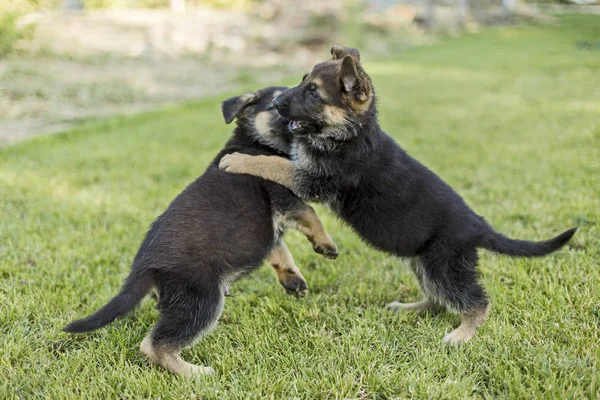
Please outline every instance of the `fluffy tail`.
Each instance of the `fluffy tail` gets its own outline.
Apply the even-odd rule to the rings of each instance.
[[[493,231],[480,246],[484,248],[502,254],[518,257],[537,257],[546,255],[559,249],[565,245],[572,237],[578,228],[572,228],[549,240],[539,242],[511,239],[497,232]]]
[[[124,315],[135,308],[136,306],[144,297],[148,293],[152,286],[151,280],[145,276],[137,276],[132,273],[127,279],[120,293],[111,300],[103,307],[95,313],[85,318],[71,322],[62,331],[74,333],[89,332],[108,324],[117,318]]]

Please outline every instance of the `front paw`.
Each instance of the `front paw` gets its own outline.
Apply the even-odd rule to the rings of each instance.
[[[324,258],[331,259],[335,259],[339,256],[338,250],[336,244],[332,242],[331,242],[320,244],[316,244],[312,247],[315,252],[324,256]]]
[[[308,289],[308,285],[306,281],[302,276],[297,276],[291,275],[279,281],[284,288],[287,294],[296,296],[298,298],[305,297],[307,293]]]
[[[219,163],[219,168],[227,172],[234,173],[246,173],[243,167],[251,156],[244,154],[238,152],[230,154],[224,155],[221,159]]]

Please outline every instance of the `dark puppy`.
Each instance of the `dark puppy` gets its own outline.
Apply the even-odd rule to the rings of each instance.
[[[488,316],[489,298],[478,280],[477,264],[478,260],[477,247],[512,256],[529,257],[546,255],[562,247],[576,232],[571,229],[548,241],[538,242],[514,240],[494,231],[483,218],[472,211],[455,191],[435,174],[409,155],[378,126],[374,89],[369,77],[361,67],[359,52],[355,49],[333,46],[333,60],[316,65],[299,86],[286,90],[275,98],[274,103],[281,115],[291,120],[289,129],[294,133],[293,161],[278,157],[232,154],[221,159],[221,168],[231,172],[246,173],[272,180],[288,187],[302,198],[324,202],[339,216],[353,227],[355,231],[376,248],[403,257],[410,257],[410,264],[425,294],[423,301],[409,304],[391,303],[389,308],[416,311],[443,307],[461,314],[462,322],[458,328],[444,337],[445,343],[458,344],[468,341]]]
[[[290,134],[287,128],[288,122],[278,115],[271,104],[273,98],[285,88],[273,87],[226,100],[221,107],[227,124],[238,117],[234,134],[204,174],[178,195],[168,208],[152,225],[135,257],[130,274],[127,278],[120,293],[95,314],[70,324],[63,329],[68,332],[88,332],[105,325],[132,310],[152,289],[156,289],[161,317],[150,334],[141,343],[141,352],[151,360],[173,372],[189,377],[212,372],[211,368],[189,364],[179,357],[180,350],[214,327],[223,309],[224,299],[231,282],[259,267],[267,256],[286,290],[301,295],[306,291],[307,285],[281,238],[286,227],[293,227],[304,233],[313,244],[314,249],[328,258],[336,258],[337,250],[314,211],[288,189],[275,183],[254,177],[228,174],[220,170],[217,165],[222,156],[239,150],[249,154],[286,156],[289,149]]]

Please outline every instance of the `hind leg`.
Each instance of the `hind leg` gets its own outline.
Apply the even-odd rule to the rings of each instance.
[[[443,340],[450,345],[459,346],[469,341],[474,336],[476,329],[484,323],[487,318],[490,306],[487,294],[479,282],[479,275],[476,268],[478,259],[476,249],[462,249],[458,250],[452,249],[438,248],[419,258],[420,262],[416,262],[413,267],[414,271],[427,295],[436,303],[442,305],[448,309],[461,314],[461,323],[459,327],[445,336]]]
[[[476,329],[484,323],[488,316],[490,307],[489,302],[486,306],[482,306],[461,314],[461,325],[453,331],[445,335],[443,339],[444,342],[450,345],[459,346],[469,341],[474,336]]]
[[[285,218],[292,221],[295,228],[304,234],[313,246],[313,250],[318,253],[329,259],[334,259],[338,257],[338,250],[336,245],[332,240],[315,211],[311,206],[302,202],[298,208],[285,214]]]
[[[443,310],[443,306],[436,302],[431,298],[426,296],[421,300],[416,302],[408,303],[404,303],[396,301],[387,304],[387,308],[393,311],[412,312],[419,313],[429,311],[439,311]],[[408,263],[414,271],[416,266],[415,263],[420,262],[417,258],[408,259]]]
[[[200,375],[207,375],[214,374],[214,370],[210,367],[200,366],[186,362],[179,356],[179,349],[175,348],[155,347],[151,334],[144,338],[140,346],[140,351],[151,361],[174,373],[181,375],[187,378],[189,378]]]
[[[169,282],[167,287],[163,286],[159,288],[160,298],[158,306],[161,316],[151,333],[144,339],[140,346],[140,351],[152,362],[159,365],[172,372],[188,378],[199,375],[215,373],[212,368],[191,364],[183,360],[179,354],[184,347],[191,344],[198,338],[207,333],[215,326],[223,308],[224,300],[223,290],[218,286],[202,288],[190,288],[182,284],[176,284]]]

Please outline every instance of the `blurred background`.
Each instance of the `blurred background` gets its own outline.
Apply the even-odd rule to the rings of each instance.
[[[36,134],[62,131],[81,121],[116,114],[125,114],[216,94],[235,91],[251,85],[275,82],[302,72],[317,61],[327,56],[329,47],[335,43],[351,44],[370,56],[384,58],[410,47],[429,44],[442,37],[462,35],[496,25],[521,23],[552,24],[554,16],[561,13],[600,13],[596,0],[379,0],[294,1],[290,0],[0,0],[0,143],[7,143]]]

